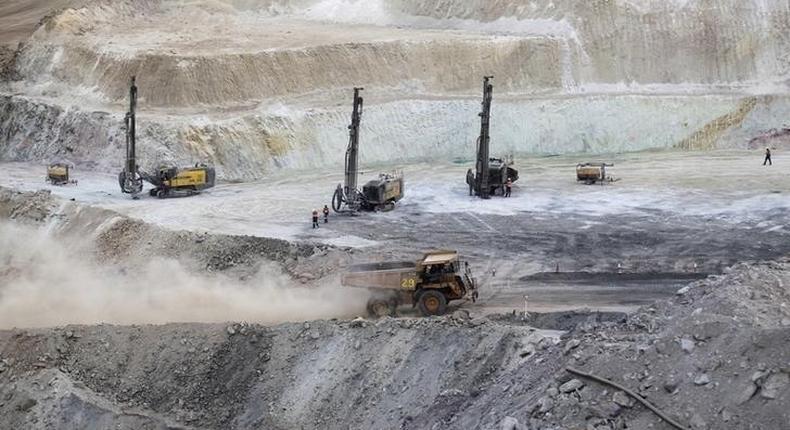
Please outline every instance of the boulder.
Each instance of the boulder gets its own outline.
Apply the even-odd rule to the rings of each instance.
[[[576,391],[580,389],[584,386],[584,383],[578,379],[571,379],[571,380],[563,384],[558,388],[561,393],[568,393]]]

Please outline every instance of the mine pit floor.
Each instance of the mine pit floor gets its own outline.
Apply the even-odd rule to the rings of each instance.
[[[27,163],[5,163],[0,166],[0,186],[23,190],[50,189],[57,197],[107,209],[169,229],[222,234],[264,236],[300,242],[316,242],[355,249],[354,262],[416,258],[421,251],[438,248],[458,249],[469,260],[481,286],[481,300],[469,309],[486,313],[524,309],[525,294],[529,310],[548,311],[586,308],[602,310],[629,310],[666,296],[704,274],[714,274],[739,261],[770,260],[790,253],[788,220],[790,183],[782,166],[783,155],[775,154],[773,167],[762,167],[759,152],[719,151],[702,153],[658,152],[603,156],[567,156],[518,159],[521,176],[512,198],[483,201],[469,196],[463,179],[469,163],[405,166],[407,195],[393,212],[353,216],[331,215],[330,222],[313,231],[310,227],[310,211],[329,203],[333,189],[342,180],[338,169],[318,169],[310,174],[282,172],[255,183],[223,183],[201,195],[190,198],[161,200],[144,195],[137,201],[119,193],[114,174],[74,169],[77,186],[53,187],[43,182],[44,167]],[[621,180],[612,184],[587,186],[575,182],[574,166],[583,161],[615,162],[610,172]],[[559,279],[535,274],[561,272]],[[361,183],[374,175],[369,173],[361,177]]]

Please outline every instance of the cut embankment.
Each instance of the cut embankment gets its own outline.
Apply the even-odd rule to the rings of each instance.
[[[30,90],[51,94],[59,88],[66,92],[78,88],[94,91],[96,100],[122,103],[128,92],[128,80],[136,75],[142,102],[149,108],[189,108],[197,106],[246,106],[283,97],[353,87],[384,88],[393,93],[411,87],[429,94],[456,93],[467,94],[477,88],[481,77],[492,74],[498,77],[501,91],[542,92],[558,90],[562,86],[559,44],[551,39],[505,37],[492,39],[458,37],[457,40],[388,40],[371,43],[348,43],[291,49],[269,50],[226,54],[203,52],[187,55],[153,52],[130,53],[101,52],[92,47],[41,43],[30,43],[20,53],[16,62],[16,72],[32,84]]]
[[[701,133],[739,109],[742,99],[737,96],[658,96],[636,95],[602,96],[597,95],[560,98],[525,98],[500,95],[495,100],[492,122],[492,153],[521,155],[582,153],[602,154],[676,147],[681,142],[700,141]],[[277,103],[241,112],[231,117],[223,114],[164,116],[144,112],[138,116],[138,162],[145,169],[152,170],[163,164],[191,165],[197,162],[210,162],[217,167],[220,178],[228,180],[255,180],[279,169],[304,169],[341,165],[348,140],[348,108],[341,103],[332,108],[287,107]],[[479,128],[479,100],[472,98],[423,98],[375,102],[377,98],[387,97],[387,91],[370,87],[366,92],[373,101],[367,105],[362,123],[360,160],[365,164],[386,164],[393,167],[416,162],[440,162],[471,158]],[[90,169],[113,172],[120,171],[124,152],[124,141],[121,115],[98,112],[86,112],[76,107],[62,108],[48,101],[16,96],[0,97],[1,124],[7,132],[0,135],[0,159],[19,161],[47,161],[67,159]],[[783,129],[780,113],[790,110],[785,97],[751,99],[752,109],[740,117],[737,124],[724,123],[715,128],[716,133],[705,132],[707,147],[746,148],[750,140],[773,129]]]
[[[231,320],[242,320],[261,323],[273,323],[308,319],[352,316],[364,311],[365,299],[345,294],[336,280],[325,280],[320,287],[303,287],[278,265],[273,263],[259,263],[250,275],[241,280],[228,274],[192,270],[178,255],[181,249],[172,249],[172,257],[137,258],[126,264],[98,264],[94,258],[96,250],[76,237],[55,237],[44,231],[0,221],[0,328],[23,327],[48,327],[66,324],[143,324],[177,322],[219,322]]]
[[[210,1],[180,2],[151,0],[143,2],[96,2],[50,15],[13,58],[14,81],[3,84],[0,160],[44,161],[65,158],[98,170],[116,172],[122,163],[124,138],[121,126],[129,77],[137,75],[139,87],[139,164],[150,171],[162,164],[190,165],[199,162],[212,162],[223,180],[254,180],[281,168],[301,169],[341,165],[347,140],[350,88],[366,86],[366,109],[363,119],[361,159],[366,164],[396,164],[469,159],[478,134],[480,76],[494,74],[496,88],[492,125],[492,151],[501,154],[611,153],[658,148],[743,148],[756,138],[787,128],[786,60],[788,6],[771,2],[750,8],[729,1],[712,9],[689,3],[670,14],[661,2],[649,1],[636,8],[618,2],[579,4],[447,1],[438,6],[420,1],[378,1],[361,11],[360,1]],[[700,17],[723,22],[715,31],[703,32],[687,23]],[[753,98],[740,92],[778,95]],[[745,21],[733,21],[733,10],[741,13]]]
[[[120,216],[113,212],[55,200],[46,193],[17,193],[1,190],[0,198],[0,327],[39,327],[74,323],[89,324],[105,322],[127,324],[181,322],[215,322],[238,320],[268,323],[355,315],[364,310],[366,297],[345,295],[332,273],[344,255],[325,246],[292,244],[274,239],[202,234],[170,231]]]

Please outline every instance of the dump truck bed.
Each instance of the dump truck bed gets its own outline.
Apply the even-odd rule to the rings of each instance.
[[[342,277],[342,285],[348,287],[376,289],[400,289],[409,287],[413,288],[417,278],[418,278],[415,263],[413,262],[386,262],[382,263],[360,264],[349,267],[348,271]]]

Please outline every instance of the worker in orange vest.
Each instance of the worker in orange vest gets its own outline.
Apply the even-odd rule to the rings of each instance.
[[[317,209],[314,209],[312,213],[312,228],[314,229],[319,228],[319,213]]]
[[[512,187],[512,183],[513,185],[511,178],[508,178],[506,183],[505,186],[505,197],[511,197]]]

